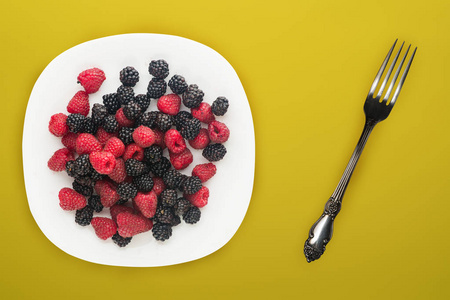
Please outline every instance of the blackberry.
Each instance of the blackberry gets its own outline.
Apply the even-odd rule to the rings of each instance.
[[[92,108],[92,119],[94,123],[98,125],[102,125],[103,123],[103,119],[108,115],[108,111],[105,105],[99,104],[100,103],[95,103]]]
[[[175,75],[169,80],[168,85],[173,92],[180,95],[184,93],[187,89],[188,86],[186,82],[184,77],[180,75]]]
[[[159,161],[155,163],[150,166],[150,170],[151,170],[154,176],[159,177],[163,177],[164,173],[171,167],[171,163],[170,162],[167,158],[163,156],[160,161]]]
[[[198,207],[193,206],[187,210],[183,215],[183,219],[186,223],[190,224],[194,224],[198,222],[199,221],[201,216],[201,212]]]
[[[174,125],[175,125],[177,130],[180,131],[183,127],[186,121],[194,118],[190,112],[184,111],[180,111],[173,117],[174,121]]]
[[[174,217],[171,224],[172,226],[176,226],[180,224],[181,222],[181,220],[179,216],[178,215],[174,215]]]
[[[172,234],[172,229],[170,225],[167,224],[155,223],[152,229],[152,233],[155,239],[159,241],[164,241],[170,238]]]
[[[188,209],[192,207],[192,205],[189,200],[188,200],[183,197],[179,197],[181,198],[178,198],[176,203],[174,207],[174,210],[175,214],[181,216],[187,212]]]
[[[93,208],[89,206],[85,206],[85,207],[76,211],[75,218],[75,222],[80,225],[82,226],[86,226],[89,225],[93,217],[94,210]]]
[[[154,186],[153,180],[149,174],[144,174],[139,176],[133,177],[132,183],[137,187],[138,191],[145,192],[150,192],[153,188],[153,184]]]
[[[142,125],[146,126],[150,128],[154,128],[154,123],[158,114],[158,112],[156,111],[152,111],[148,112],[145,112],[138,117],[135,122],[135,127],[138,127]]]
[[[160,197],[161,205],[165,207],[172,207],[176,204],[177,198],[177,191],[173,189],[165,189],[165,190],[161,192]]]
[[[128,86],[121,85],[117,90],[117,98],[119,102],[121,105],[125,105],[127,104],[134,99],[134,91],[132,87]]]
[[[153,220],[157,222],[158,223],[171,224],[171,226],[174,222],[175,215],[172,207],[166,207],[159,205],[161,206],[158,206],[155,214],[153,218]]]
[[[123,204],[130,200],[134,199],[134,197],[136,197],[138,190],[136,186],[132,183],[126,182],[122,182],[124,183],[120,183],[117,187],[117,192],[120,197],[119,202],[118,200],[117,204]]]
[[[227,152],[226,148],[221,144],[211,144],[209,145],[203,149],[202,154],[205,158],[211,162],[219,161],[219,160],[223,159],[223,158]]]
[[[214,115],[218,116],[222,116],[227,112],[229,105],[227,98],[223,97],[219,97],[212,103],[211,108],[211,109]]]
[[[126,238],[119,235],[120,234],[116,232],[112,237],[112,239],[116,245],[117,244],[120,247],[124,247],[128,245],[131,242],[132,238],[133,237],[126,237]]]
[[[129,86],[132,87],[136,85],[136,84],[139,80],[139,74],[137,70],[134,67],[128,66],[121,70],[119,75],[121,83],[125,86]]]
[[[195,139],[195,137],[197,137],[200,132],[201,127],[201,123],[198,119],[194,118],[190,119],[186,119],[184,122],[183,126],[180,131],[180,133],[185,139],[190,140]]]
[[[131,101],[123,107],[123,112],[126,118],[130,120],[134,120],[138,118],[141,114],[142,112],[141,108],[138,104],[133,101]]]
[[[172,116],[164,113],[159,112],[161,113],[158,113],[155,122],[156,126],[162,131],[165,132],[171,128],[174,122]]]
[[[189,177],[189,176],[182,174],[179,186],[178,185],[178,190],[182,192],[183,192],[183,188],[184,184]]]
[[[117,93],[111,93],[102,96],[104,106],[106,107],[108,113],[114,115],[116,112],[121,106],[121,105],[118,98]]]
[[[68,127],[70,132],[76,133],[83,132],[84,130],[86,117],[84,115],[78,114],[69,114],[66,120],[66,123]]]
[[[118,138],[126,145],[127,145],[133,142],[133,139],[132,134],[134,130],[133,128],[123,127],[119,130],[118,134]]]
[[[144,160],[149,163],[152,164],[157,162],[161,159],[163,155],[163,151],[162,148],[156,145],[153,145],[149,147],[144,149]]]
[[[145,94],[139,94],[135,96],[133,101],[139,105],[141,109],[141,112],[145,112],[149,106],[150,104],[151,99]]]
[[[119,128],[119,124],[116,119],[115,116],[116,115],[109,115],[104,118],[103,127],[105,131],[109,133],[113,133],[117,131]]]
[[[94,209],[94,211],[98,213],[102,211],[103,210],[103,206],[100,199],[100,196],[96,195],[92,195],[92,196],[88,198],[88,205]]]
[[[73,189],[77,192],[83,195],[88,197],[92,195],[93,191],[93,190],[92,186],[86,185],[84,185],[80,183],[76,180],[74,180],[72,184]]]
[[[95,123],[91,117],[86,117],[85,122],[85,124],[83,132],[93,134],[91,135],[95,135],[98,129],[98,124]]]
[[[198,176],[191,176],[190,178],[189,176],[183,184],[183,192],[186,194],[194,194],[199,191],[202,187],[202,183]]]
[[[203,100],[204,94],[204,92],[198,88],[197,84],[192,84],[188,86],[187,90],[183,93],[182,98],[183,103],[186,107],[191,108],[197,108]]]
[[[89,176],[93,181],[98,181],[103,179],[106,175],[101,174],[99,173],[94,169],[93,168]]]
[[[153,60],[150,62],[148,70],[151,75],[157,78],[161,78],[162,79],[166,78],[169,74],[169,69],[168,64],[165,60],[161,59],[157,60]]]
[[[135,177],[135,176],[139,176],[145,173],[148,173],[148,166],[144,163],[136,159],[131,158],[125,161],[125,167],[127,175]]]
[[[75,161],[74,170],[76,174],[80,176],[84,176],[90,174],[93,169],[89,159],[89,154],[83,154],[85,155],[80,155]]]
[[[152,78],[149,82],[147,89],[147,96],[150,98],[157,99],[164,95],[165,94],[167,89],[167,85],[164,79]]]
[[[172,189],[176,189],[180,187],[182,178],[183,176],[180,172],[174,169],[170,169],[165,172],[162,177],[165,185],[167,186],[165,187]]]
[[[95,183],[95,181],[88,175],[81,176],[77,174],[75,178],[78,183],[85,186],[93,186]]]
[[[73,160],[71,160],[66,162],[66,170],[67,174],[71,177],[76,177],[77,175],[75,171],[75,161]]]

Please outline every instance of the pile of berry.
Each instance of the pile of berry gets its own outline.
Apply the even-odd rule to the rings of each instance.
[[[130,243],[133,236],[151,230],[155,239],[161,241],[169,239],[172,234],[172,227],[180,224],[182,219],[189,224],[197,224],[201,215],[200,209],[208,203],[209,189],[203,184],[216,174],[216,166],[212,163],[223,159],[227,151],[223,144],[228,140],[230,132],[225,124],[216,120],[216,116],[223,116],[227,111],[229,104],[225,97],[218,97],[211,105],[203,101],[204,93],[196,84],[188,84],[183,76],[174,75],[165,83],[170,70],[165,60],[152,60],[148,70],[152,76],[145,94],[135,94],[134,87],[139,80],[139,72],[130,65],[119,72],[121,85],[116,92],[103,95],[103,104],[96,103],[90,108],[89,94],[97,92],[106,78],[104,72],[96,67],[80,73],[77,79],[84,89],[77,92],[69,102],[67,108],[68,114],[60,113],[51,116],[48,128],[53,135],[61,138],[64,148],[57,150],[48,161],[48,167],[54,171],[65,171],[73,180],[72,188],[66,187],[59,191],[59,204],[62,209],[75,211],[75,222],[82,226],[92,225],[97,236],[104,240],[111,238],[118,246],[123,247]],[[201,150],[206,162],[196,165],[189,176],[181,172],[193,162],[193,156],[190,148]],[[157,101],[157,111],[148,111],[151,100]],[[109,208],[110,217],[94,215]],[[190,110],[181,110],[182,104]],[[167,85],[173,93],[167,93]]]

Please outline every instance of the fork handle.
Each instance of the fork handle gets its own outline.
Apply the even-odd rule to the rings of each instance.
[[[341,210],[342,200],[344,194],[354,170],[370,134],[377,123],[377,121],[367,118],[363,131],[359,140],[343,174],[334,192],[325,205],[324,211],[318,220],[314,223],[309,232],[309,236],[304,245],[304,253],[307,260],[309,262],[319,259],[325,251],[326,246],[332,237],[334,224],[334,219]]]

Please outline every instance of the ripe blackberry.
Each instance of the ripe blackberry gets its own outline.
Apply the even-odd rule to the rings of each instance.
[[[141,114],[142,112],[141,108],[138,104],[133,101],[131,101],[123,107],[123,112],[126,118],[130,120],[134,120],[138,118]]]
[[[142,125],[146,126],[150,128],[154,128],[154,123],[156,119],[158,112],[156,111],[152,111],[148,112],[145,112],[138,117],[135,122],[135,127],[138,127]]]
[[[165,185],[166,185],[167,188],[173,189],[177,189],[180,187],[182,178],[182,174],[178,171],[174,169],[169,169],[164,173],[162,177]]]
[[[165,132],[171,128],[174,122],[172,116],[170,115],[159,112],[157,115],[155,122],[156,126],[162,131]]]
[[[94,169],[92,169],[89,175],[90,178],[94,181],[98,181],[104,179],[105,175],[99,173]]]
[[[132,134],[134,130],[133,128],[123,127],[119,130],[118,134],[118,138],[126,145],[127,145],[133,142],[133,139]]]
[[[165,189],[160,195],[160,201],[162,206],[167,207],[172,207],[176,204],[177,198],[177,191],[173,189]]]
[[[92,186],[88,185],[84,185],[80,183],[76,180],[74,180],[72,184],[73,189],[77,192],[83,195],[88,197],[92,195],[93,191],[93,190]]]
[[[150,104],[151,99],[145,94],[139,94],[135,96],[133,101],[139,105],[141,109],[141,112],[145,112],[149,106]]]
[[[139,74],[137,70],[134,67],[128,66],[126,67],[120,71],[120,80],[123,85],[132,87],[136,85],[136,84],[139,80]]]
[[[136,186],[132,183],[126,182],[122,182],[124,183],[120,183],[117,187],[117,192],[120,197],[120,198],[117,203],[118,204],[123,204],[130,200],[131,200],[135,197],[136,197],[138,190]]]
[[[67,161],[66,164],[66,170],[67,174],[71,177],[76,177],[77,175],[75,171],[75,160],[70,160],[72,161]]]
[[[178,185],[178,190],[182,192],[183,192],[183,188],[185,181],[190,177],[184,174],[182,174],[179,186]]]
[[[109,133],[113,133],[117,131],[119,128],[120,127],[114,115],[109,115],[104,118],[103,127],[105,131]]]
[[[222,116],[227,112],[229,105],[227,98],[223,97],[219,97],[212,103],[211,108],[211,109],[214,115],[218,116]]]
[[[165,94],[167,89],[167,85],[164,79],[152,78],[149,82],[147,89],[147,96],[150,98],[157,99],[164,95]]]
[[[83,154],[85,155],[80,155],[75,161],[74,170],[76,175],[77,174],[79,176],[84,176],[90,174],[93,169],[89,159],[89,154]]]
[[[155,239],[159,241],[164,241],[170,238],[172,234],[172,229],[170,225],[167,224],[155,223],[152,229],[152,233]]]
[[[159,177],[163,177],[164,173],[171,167],[171,163],[170,162],[167,158],[163,156],[160,161],[159,161],[155,163],[150,166],[150,170],[151,170],[154,176]]]
[[[183,219],[186,223],[190,224],[194,224],[198,222],[199,221],[201,216],[201,212],[199,208],[194,206],[191,206],[183,215]]]
[[[117,90],[117,96],[118,100],[121,105],[125,105],[127,104],[134,99],[134,91],[132,87],[128,86],[121,85]]]
[[[190,119],[188,119],[184,120],[182,127],[180,131],[180,132],[183,137],[184,138],[188,140],[192,140],[196,138],[200,132],[201,127],[201,123],[198,119],[194,118]]]
[[[159,205],[153,218],[153,220],[157,222],[157,223],[172,224],[173,224],[175,220],[174,219],[175,215],[172,207],[165,207],[161,205]]]
[[[98,124],[95,123],[91,117],[86,117],[85,122],[85,124],[83,132],[93,134],[91,135],[95,135],[98,129]]]
[[[162,79],[166,78],[169,74],[169,69],[168,64],[165,60],[161,59],[157,60],[152,60],[149,65],[149,69],[148,70],[151,75],[157,78],[161,78]]]
[[[134,177],[132,181],[135,186],[137,187],[138,191],[145,192],[150,192],[153,188],[153,184],[154,186],[153,180],[149,174],[142,174],[142,175]]]
[[[184,105],[189,108],[194,108],[198,107],[203,100],[204,94],[204,92],[198,88],[199,87],[195,84],[191,84],[183,94],[182,96],[183,102]]]
[[[186,82],[184,77],[180,75],[175,75],[169,80],[168,85],[173,92],[180,95],[184,93],[187,89],[188,86]]]
[[[189,176],[183,184],[183,192],[186,194],[193,194],[199,191],[202,187],[202,183],[200,179],[196,176],[191,176],[190,178]]]
[[[93,217],[94,209],[88,205],[83,208],[76,211],[75,218],[75,222],[80,225],[82,226],[86,226],[89,225]]]
[[[144,149],[144,160],[149,163],[152,164],[153,164],[157,162],[161,159],[163,155],[163,151],[162,148],[156,145],[153,145],[149,147]]]
[[[66,120],[66,123],[68,127],[70,132],[78,133],[84,131],[85,122],[86,118],[84,115],[78,114],[69,114]]]
[[[102,211],[103,210],[103,206],[100,199],[100,196],[96,195],[92,195],[92,196],[88,198],[88,206],[92,207],[94,210],[94,211],[98,213]]]
[[[132,238],[133,237],[126,237],[126,238],[119,235],[120,234],[116,232],[112,237],[112,239],[116,245],[117,244],[120,247],[124,247],[128,245],[131,242]]]
[[[125,163],[125,167],[127,175],[132,176],[139,176],[145,173],[148,173],[148,166],[144,163],[136,159],[130,158],[132,159],[128,159]]]
[[[92,119],[94,123],[98,125],[102,125],[103,123],[103,119],[108,115],[108,111],[105,105],[99,104],[100,103],[95,103],[92,108]]]
[[[181,218],[177,215],[174,214],[174,217],[171,224],[172,226],[176,226],[180,224],[181,222]]]
[[[184,127],[184,123],[188,120],[190,120],[194,118],[190,112],[184,111],[180,111],[173,117],[174,121],[174,125],[175,125],[177,130],[180,131]]]
[[[102,96],[104,106],[106,107],[108,113],[114,115],[116,112],[121,106],[121,105],[117,96],[117,93],[111,93]]]
[[[178,198],[175,205],[174,206],[174,213],[177,215],[182,216],[188,209],[192,207],[192,205],[189,200],[188,200],[183,197],[179,197],[181,198]]]
[[[221,144],[211,144],[209,145],[203,149],[202,154],[206,159],[212,162],[222,160],[225,155],[227,152],[226,148]]]

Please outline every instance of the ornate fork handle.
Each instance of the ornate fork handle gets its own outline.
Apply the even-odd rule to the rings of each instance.
[[[378,122],[372,119],[366,119],[366,122],[363,131],[359,140],[343,174],[335,190],[332,195],[326,203],[323,213],[319,219],[314,223],[309,232],[309,236],[305,243],[304,249],[304,253],[308,262],[314,261],[321,257],[325,250],[327,244],[330,240],[333,234],[334,220],[341,209],[342,199],[352,174],[359,159],[370,134],[375,126]]]

